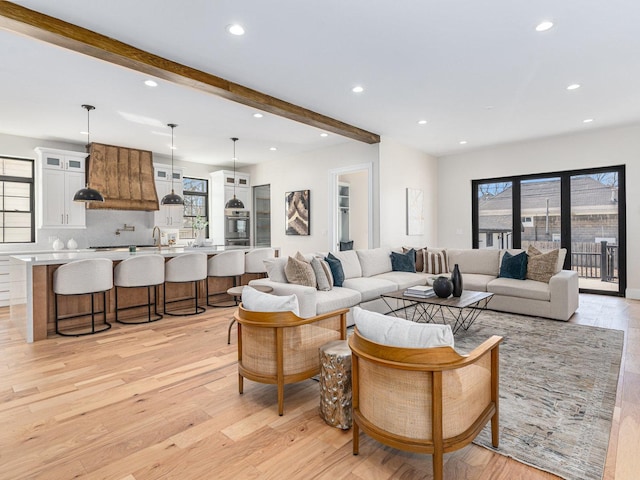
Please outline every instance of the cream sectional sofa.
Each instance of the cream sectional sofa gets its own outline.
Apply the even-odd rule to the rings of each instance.
[[[345,277],[343,287],[335,287],[328,291],[321,291],[311,287],[288,283],[285,273],[287,258],[276,258],[266,262],[268,278],[249,281],[250,285],[267,285],[273,288],[273,293],[277,295],[295,294],[298,299],[301,317],[309,317],[341,308],[349,308],[358,305],[366,309],[388,314],[389,306],[381,299],[380,295],[416,285],[425,285],[431,282],[435,275],[429,273],[393,271],[391,261],[391,249],[385,248],[338,252],[333,253],[341,262]],[[561,270],[566,250],[559,255],[557,272],[548,283],[531,280],[517,280],[509,278],[499,278],[500,263],[504,251],[491,249],[446,249],[450,270],[457,263],[462,274],[465,289],[495,293],[488,307],[494,310],[545,317],[558,320],[568,320],[578,307],[578,272]],[[305,259],[310,260],[314,254],[306,254]],[[508,250],[514,255],[522,250]]]

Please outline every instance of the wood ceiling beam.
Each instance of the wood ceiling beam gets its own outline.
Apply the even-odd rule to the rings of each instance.
[[[2,0],[0,4],[0,27],[4,29],[106,61],[113,64],[158,77],[173,83],[202,91],[276,115],[369,144],[379,143],[381,139],[378,135],[318,113],[213,75],[164,58],[98,33],[10,2]]]

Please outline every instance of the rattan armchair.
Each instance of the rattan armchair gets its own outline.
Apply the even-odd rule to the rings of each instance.
[[[339,310],[309,318],[298,317],[292,312],[259,312],[245,310],[241,304],[235,314],[235,318],[238,324],[238,354],[239,394],[243,393],[243,378],[258,382],[277,385],[278,405],[278,414],[283,416],[284,404],[284,385],[301,381],[318,374],[320,370],[319,347],[333,340],[346,339],[346,309]]]
[[[491,420],[492,445],[498,447],[498,435],[499,345],[503,337],[492,336],[466,356],[460,356],[451,346],[425,349],[392,347],[373,342],[361,336],[356,328],[348,343],[352,351],[353,415],[353,454],[359,454],[359,435],[360,429],[376,440],[393,448],[432,455],[434,480],[443,479],[443,454],[462,448],[471,442]]]

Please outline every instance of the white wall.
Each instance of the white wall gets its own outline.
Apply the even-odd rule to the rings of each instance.
[[[245,170],[251,174],[251,185],[271,184],[271,242],[273,246],[282,247],[282,255],[293,255],[297,251],[306,252],[327,251],[329,247],[328,237],[330,216],[329,207],[329,170],[350,165],[374,163],[374,186],[378,183],[377,179],[379,146],[352,141],[348,141],[339,145],[257,165]],[[310,189],[310,236],[285,236],[285,192]],[[379,221],[377,213],[378,195],[377,188],[374,187],[374,242],[377,234]]]
[[[576,134],[559,136],[533,141],[516,143],[460,154],[441,157],[438,161],[438,179],[439,187],[438,202],[440,214],[438,225],[438,243],[449,247],[468,248],[472,247],[471,216],[471,180],[505,176],[550,172],[626,164],[627,248],[627,297],[640,299],[640,250],[634,247],[640,236],[640,189],[634,187],[640,177],[640,124],[607,129],[591,130]]]
[[[412,246],[416,247],[433,246],[437,244],[438,210],[437,206],[438,176],[438,162],[436,158],[418,150],[405,146],[390,138],[384,136],[380,145],[380,245],[385,247],[396,248],[400,246]],[[423,235],[413,236],[407,236],[406,188],[422,189],[424,194],[424,214],[425,222]]]

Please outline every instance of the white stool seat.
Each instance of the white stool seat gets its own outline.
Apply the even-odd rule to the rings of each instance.
[[[113,288],[113,262],[108,259],[87,259],[74,261],[63,265],[56,269],[53,276],[53,288],[55,296],[55,329],[57,334],[64,336],[79,336],[97,333],[111,329],[111,324],[107,321],[106,292]],[[68,315],[62,318],[59,315],[58,299],[60,295],[91,295],[91,312]],[[75,326],[73,330],[60,331],[60,322],[91,315],[91,331],[79,331]],[[102,293],[103,307],[102,312],[95,312],[94,293]],[[103,313],[103,325],[96,329],[95,318],[96,313]]]
[[[213,255],[207,262],[207,277],[229,277],[233,278],[233,286],[237,286],[237,278],[245,273],[245,255],[244,251],[238,250],[230,250]],[[209,293],[209,283],[207,280],[207,305],[213,307],[227,307],[237,305],[235,298],[232,305],[219,303],[214,304],[209,302],[209,297],[217,295],[226,295],[227,289],[213,293]]]
[[[186,253],[172,258],[165,263],[164,304],[164,313],[169,315],[180,316],[196,315],[205,311],[205,308],[198,305],[198,282],[207,278],[207,255],[203,253]],[[195,302],[195,310],[191,313],[179,313],[167,311],[167,303],[181,302],[188,299],[183,299],[171,301],[167,301],[166,296],[166,282],[178,283],[193,282],[195,290],[194,297],[189,298]]]
[[[115,315],[116,321],[120,323],[133,324],[150,322],[159,320],[164,317],[157,312],[157,285],[164,283],[165,269],[165,262],[163,256],[155,254],[130,257],[117,264],[114,270],[115,300]],[[134,288],[147,287],[147,304],[120,307],[118,303],[118,287],[123,288]],[[147,319],[142,321],[122,321],[119,317],[119,312],[123,310],[139,308],[140,307],[147,306]],[[151,300],[151,290],[153,287],[154,293],[153,303]],[[154,316],[151,315],[151,306],[154,306]]]

